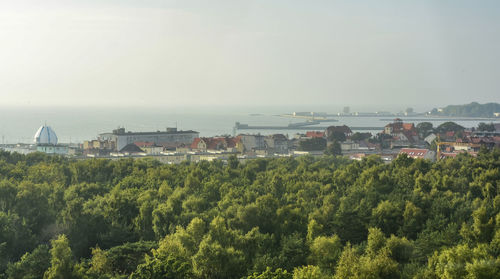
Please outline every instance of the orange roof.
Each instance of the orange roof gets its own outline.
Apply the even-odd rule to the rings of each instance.
[[[324,132],[318,131],[310,131],[306,132],[306,137],[315,138],[323,138],[324,136]]]
[[[427,153],[430,150],[426,149],[408,148],[402,148],[399,153],[400,154],[406,154],[410,157],[415,158],[424,158]]]
[[[195,138],[192,143],[190,147],[193,149],[197,149],[198,148],[198,144],[201,140],[201,138]]]
[[[135,142],[133,143],[139,147],[148,147],[153,146],[156,144],[153,142],[145,142],[137,141],[139,142]]]

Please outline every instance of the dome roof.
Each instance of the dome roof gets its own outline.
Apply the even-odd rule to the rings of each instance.
[[[38,130],[35,135],[34,138],[34,142],[37,144],[47,144],[56,145],[58,141],[57,135],[51,127],[44,125],[42,125]]]

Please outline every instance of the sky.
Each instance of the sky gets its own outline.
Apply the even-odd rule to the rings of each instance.
[[[142,107],[276,105],[389,105],[438,107],[449,104],[500,102],[500,1],[425,0],[415,1],[386,0],[346,1],[280,1],[262,0],[244,1],[94,0],[78,1],[70,0],[0,1],[0,106],[83,106]]]

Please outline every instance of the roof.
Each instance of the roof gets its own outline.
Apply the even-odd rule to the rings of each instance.
[[[329,134],[333,133],[334,132],[341,132],[345,134],[352,134],[352,130],[347,126],[345,125],[341,125],[343,126],[330,126],[326,129],[326,133]]]
[[[198,147],[198,145],[201,140],[201,138],[195,138],[191,144],[190,147],[193,149],[197,149]]]
[[[155,146],[155,143],[153,142],[147,142],[137,141],[139,142],[135,142],[133,143],[139,147],[150,147]]]
[[[424,158],[430,150],[426,149],[408,148],[402,148],[399,153],[400,154],[406,154],[410,157],[415,158]]]
[[[324,136],[324,132],[318,131],[310,131],[306,132],[306,137],[315,138],[323,138]]]
[[[204,142],[206,146],[206,149],[213,150],[221,149],[230,148],[236,147],[237,143],[240,142],[241,138],[239,137],[234,138],[232,137],[206,137],[208,138],[202,137],[204,138],[195,138],[190,146],[193,149],[198,149],[198,146],[200,142]]]
[[[132,143],[130,144],[128,144],[119,151],[119,152],[124,153],[144,153],[144,151],[136,145]]]
[[[34,141],[36,144],[49,145],[57,145],[58,141],[57,135],[54,131],[50,126],[42,125],[37,131],[34,136]]]

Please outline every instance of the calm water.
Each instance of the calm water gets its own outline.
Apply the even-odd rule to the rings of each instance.
[[[78,142],[96,138],[99,133],[108,132],[120,126],[132,131],[154,131],[177,126],[179,130],[194,130],[200,132],[200,136],[211,136],[227,134],[233,134],[233,128],[236,121],[251,125],[275,125],[285,126],[291,123],[301,122],[305,120],[277,117],[278,114],[290,113],[294,111],[316,111],[332,113],[338,113],[342,107],[318,107],[312,108],[282,107],[260,107],[256,108],[234,107],[224,107],[212,108],[139,109],[135,108],[5,108],[0,109],[0,142],[9,143],[31,143],[34,135],[38,128],[45,123],[55,130],[61,143]],[[381,127],[388,123],[387,117],[339,117],[339,122],[323,123],[319,126],[339,125]],[[281,130],[277,131],[267,130],[240,130],[239,133],[259,133],[263,134],[282,133],[291,136],[299,132],[305,133],[305,130]],[[455,121],[461,125],[467,127],[477,126],[480,121]],[[445,121],[433,120],[432,123],[436,126]],[[416,124],[422,121],[414,121],[409,118],[404,122],[412,122]],[[376,111],[368,108],[362,111]],[[312,125],[310,130],[314,130]]]

